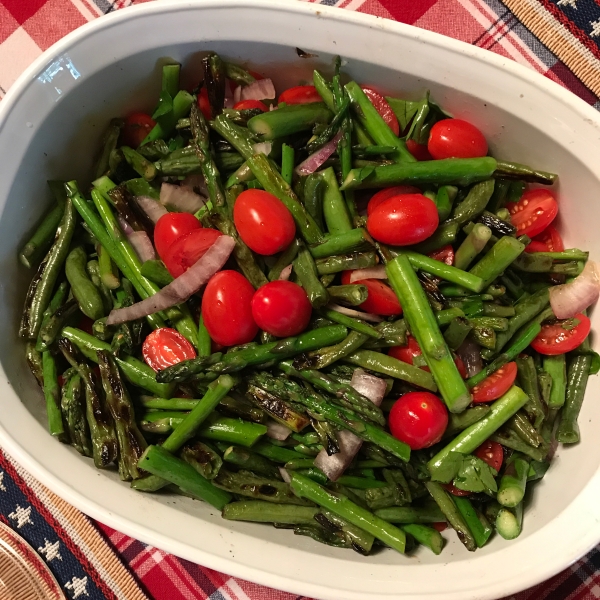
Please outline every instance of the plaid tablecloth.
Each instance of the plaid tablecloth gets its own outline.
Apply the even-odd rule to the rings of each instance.
[[[0,450],[0,520],[14,527],[45,559],[69,598],[141,600],[145,598],[157,600],[304,600],[293,595],[239,580],[178,558],[144,544],[87,518],[37,482]],[[572,91],[600,110],[600,0],[419,0],[319,0],[322,4],[373,14],[441,33],[505,56],[541,73]],[[90,20],[145,0],[0,0],[0,99],[23,70],[41,53],[66,34]],[[514,596],[515,600],[590,600],[600,598],[600,546],[572,567],[543,584]]]

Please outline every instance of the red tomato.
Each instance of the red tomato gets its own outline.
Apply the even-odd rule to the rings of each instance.
[[[534,238],[530,244],[526,247],[525,252],[533,253],[534,252],[560,252],[564,251],[564,243],[558,231],[551,225],[550,225],[541,233]]]
[[[203,87],[198,95],[197,100],[197,104],[205,119],[209,122],[212,118],[212,112],[209,101],[207,88]]]
[[[272,255],[286,248],[293,241],[296,229],[292,215],[285,205],[274,195],[262,190],[252,189],[243,192],[239,195],[234,206],[233,217],[235,225],[242,240],[255,252],[262,255]]]
[[[406,142],[407,150],[419,161],[423,161],[432,160],[433,158],[425,144],[420,144],[415,141],[409,138]]]
[[[543,325],[541,331],[538,335],[531,343],[532,348],[540,354],[549,355],[557,355],[572,351],[576,348],[583,342],[590,332],[591,324],[590,319],[582,313],[579,313],[572,318]]]
[[[367,219],[367,228],[370,234],[377,240],[383,243],[398,246],[403,246],[415,244],[429,238],[435,231],[439,222],[438,212],[435,204],[432,200],[421,194],[405,194],[388,198],[376,208]]]
[[[196,351],[190,342],[182,335],[174,329],[165,327],[154,330],[146,337],[142,347],[142,352],[144,359],[149,366],[156,371],[161,370],[185,360],[191,359],[196,357]]]
[[[160,258],[164,259],[168,249],[177,239],[193,231],[202,227],[198,219],[189,213],[170,212],[160,217],[155,226],[154,233],[154,244],[157,252]]]
[[[446,522],[437,522],[435,523],[431,523],[430,526],[432,527],[440,533],[446,530],[448,526]]]
[[[395,135],[398,136],[400,131],[399,123],[397,118],[391,107],[384,97],[372,88],[365,86],[361,86],[362,90],[371,102],[385,122]]]
[[[506,204],[511,216],[511,223],[517,227],[517,234],[531,237],[535,237],[547,228],[557,215],[558,211],[558,205],[555,198],[552,193],[544,189],[536,189],[526,191],[518,202]]]
[[[407,344],[403,346],[399,346],[391,347],[388,352],[388,355],[392,357],[412,365],[414,364],[414,358],[423,354],[417,342],[412,336],[408,335],[407,338]],[[458,356],[454,356],[454,361],[459,373],[464,380],[467,376],[466,369],[464,363]],[[428,366],[422,365],[420,368],[429,372],[430,370]]]
[[[504,452],[501,444],[490,440],[488,440],[475,450],[474,455],[482,460],[497,472],[499,472],[503,462],[504,456]]]
[[[490,375],[479,384],[473,387],[471,392],[473,403],[480,403],[489,402],[498,399],[508,391],[515,381],[517,374],[517,367],[516,362],[509,362]]]
[[[312,313],[312,307],[306,293],[302,287],[290,281],[273,281],[262,286],[254,295],[252,302],[252,315],[259,328],[277,337],[287,337],[297,335],[307,327]]]
[[[279,103],[294,104],[299,104],[321,102],[323,101],[320,95],[314,86],[307,85],[305,86],[295,86],[284,91],[279,97],[278,101]]]
[[[165,265],[172,276],[176,278],[185,272],[199,260],[213,244],[218,237],[222,235],[219,231],[209,228],[199,228],[184,235],[175,240],[168,248],[163,259]]]
[[[249,99],[247,100],[243,100],[237,103],[232,107],[236,110],[244,110],[259,109],[263,112],[267,112],[269,109],[264,103],[258,100]]]
[[[253,319],[251,305],[255,290],[248,280],[237,271],[225,270],[217,273],[209,280],[203,295],[201,308],[204,323],[212,340],[224,346],[230,346],[248,343],[257,335],[258,327]]]
[[[389,286],[380,280],[376,279],[355,280],[354,284],[363,285],[367,288],[368,294],[367,300],[358,307],[366,312],[386,316],[393,316],[402,314],[402,309],[395,293]],[[342,284],[346,285],[349,284],[351,271],[347,271],[342,274]]]
[[[488,149],[486,140],[480,130],[473,125],[461,119],[445,119],[435,123],[431,129],[427,147],[429,152],[434,159],[459,158],[473,158],[486,156]]]
[[[137,112],[127,116],[122,132],[122,138],[123,144],[135,149],[139,147],[148,134],[157,123],[146,113]]]
[[[367,215],[370,216],[375,209],[386,200],[394,196],[408,194],[420,194],[420,190],[414,186],[404,185],[401,185],[383,189],[373,195],[369,201],[367,208]]]
[[[447,484],[443,484],[443,487],[451,494],[455,496],[461,497],[470,496],[471,492],[457,488],[453,483],[449,483]]]
[[[433,252],[428,255],[429,257],[444,263],[452,267],[454,260],[454,248],[449,244]]]
[[[436,396],[429,392],[410,392],[400,397],[394,404],[390,412],[388,420],[391,434],[396,438],[409,445],[411,449],[416,450],[429,447],[440,440],[448,424],[448,412],[443,402]]]

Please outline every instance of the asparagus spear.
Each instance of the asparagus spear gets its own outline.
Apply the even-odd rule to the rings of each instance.
[[[529,462],[518,456],[514,456],[511,461],[507,466],[500,482],[497,497],[498,502],[505,507],[514,508],[523,501],[529,470]]]
[[[250,366],[264,364],[274,360],[280,361],[323,346],[341,341],[347,334],[347,329],[340,324],[302,333],[298,336],[284,339],[259,346],[228,353],[224,355],[217,353],[208,358],[202,357],[181,362],[157,373],[156,378],[158,382],[185,381],[200,373],[206,371],[218,373],[235,372]]]
[[[389,281],[397,296],[403,308],[405,318],[421,349],[435,381],[446,404],[451,412],[462,412],[471,401],[470,395],[459,373],[445,341],[440,331],[428,301],[416,275],[407,257],[401,255],[389,262],[386,266]]]

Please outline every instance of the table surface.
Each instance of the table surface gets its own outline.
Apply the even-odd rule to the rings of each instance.
[[[231,577],[175,557],[90,520],[50,492],[0,450],[0,519],[18,531],[44,558],[70,598],[181,600],[186,599],[235,600],[298,600],[302,598]],[[407,0],[321,0],[321,4],[372,14],[441,33],[507,57],[541,73],[565,87],[600,110],[600,0]],[[129,0],[0,0],[0,99],[29,64],[46,49],[72,30],[107,13],[141,2]],[[512,597],[516,600],[584,600],[600,598],[600,546],[566,570],[548,581]]]

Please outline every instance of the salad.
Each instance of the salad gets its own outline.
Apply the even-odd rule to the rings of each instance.
[[[485,545],[495,532],[510,540],[522,531],[526,491],[546,473],[558,445],[579,442],[578,420],[588,377],[598,371],[600,360],[589,343],[590,321],[586,312],[600,294],[598,271],[585,250],[566,248],[554,224],[560,205],[551,189],[557,175],[489,156],[486,138],[473,124],[450,116],[428,97],[405,101],[343,77],[338,58],[330,78],[315,70],[313,82],[277,92],[271,79],[209,53],[203,60],[199,86],[191,92],[180,89],[180,64],[164,65],[161,91],[153,114],[137,112],[109,122],[89,190],[72,181],[49,181],[56,203],[18,255],[24,266],[35,272],[26,297],[20,331],[29,365],[45,396],[50,434],[92,459],[98,469],[113,469],[137,491],[155,493],[165,490],[202,500],[221,510],[225,519],[269,523],[320,542],[368,554],[380,545],[405,553],[420,544],[439,555],[446,541],[441,531],[451,527],[469,552]]]

